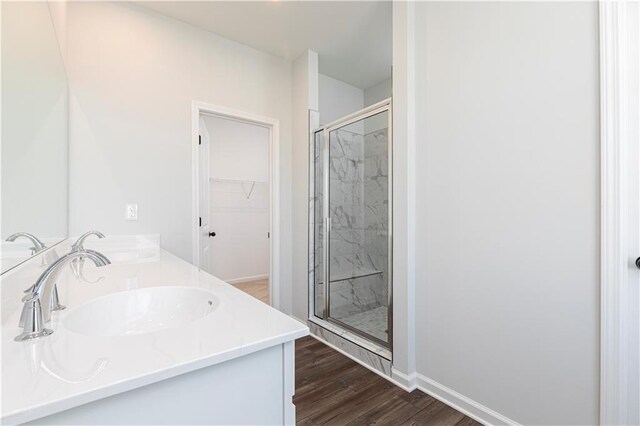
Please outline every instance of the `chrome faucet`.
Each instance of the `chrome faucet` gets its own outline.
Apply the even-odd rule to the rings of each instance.
[[[72,245],[71,250],[74,251],[80,251],[84,250],[83,244],[86,238],[92,235],[96,235],[99,239],[105,238],[104,234],[98,231],[88,231],[77,239],[77,241]]]
[[[33,235],[25,232],[19,232],[11,235],[5,240],[9,242],[14,242],[16,239],[21,237],[29,239],[34,245],[31,249],[32,255],[39,252],[46,248],[45,244]]]
[[[82,252],[86,250],[83,246],[85,239],[92,235],[96,235],[99,239],[105,238],[104,234],[98,231],[88,231],[79,237],[73,245],[72,244],[71,251],[74,252]],[[84,256],[75,258],[70,265],[71,269],[74,274],[78,279],[82,279],[82,269],[84,265]]]
[[[69,262],[79,258],[89,258],[96,266],[101,267],[111,263],[104,255],[92,250],[85,249],[78,251],[72,251],[58,259],[45,270],[31,288],[29,294],[25,295],[22,300],[24,303],[19,325],[23,328],[23,332],[13,340],[22,341],[30,340],[49,335],[54,331],[45,327],[45,323],[49,321],[51,316],[52,311],[59,310],[64,308],[59,302],[56,285],[55,282],[63,266]]]

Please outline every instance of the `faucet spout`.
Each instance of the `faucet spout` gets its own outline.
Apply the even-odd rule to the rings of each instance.
[[[29,233],[23,232],[19,232],[11,235],[5,241],[12,242],[21,237],[28,239],[32,242],[34,246],[32,249],[33,250],[32,255],[46,248],[45,244],[41,241],[35,236]]]
[[[75,259],[84,258],[90,259],[96,266],[100,267],[105,266],[111,263],[108,258],[98,252],[91,250],[80,250],[78,251],[73,251],[59,258],[44,271],[33,286],[29,289],[29,293],[22,298],[24,304],[20,322],[20,326],[24,327],[23,333],[16,337],[15,341],[20,341],[29,340],[51,334],[51,330],[45,329],[43,325],[50,320],[52,309],[59,305],[57,290],[55,282],[63,266]]]
[[[24,297],[23,301],[29,301],[40,298],[44,290],[46,290],[50,287],[49,283],[53,283],[57,277],[63,265],[77,258],[89,258],[98,268],[112,263],[103,255],[93,250],[83,250],[81,251],[73,251],[63,256],[50,265],[41,275],[32,288],[31,293]]]
[[[104,234],[98,231],[89,231],[79,237],[76,242],[72,245],[71,250],[73,251],[77,251],[84,250],[84,249],[83,245],[86,238],[92,235],[96,235],[99,239],[105,238]]]

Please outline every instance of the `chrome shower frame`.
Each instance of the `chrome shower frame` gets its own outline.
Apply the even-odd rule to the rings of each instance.
[[[391,358],[393,345],[393,158],[392,97],[334,121],[310,132],[309,203],[309,266],[310,270],[308,282],[309,288],[309,306],[308,319],[312,322],[331,331],[337,327],[351,333],[356,340],[364,339],[388,351],[389,358]],[[387,315],[388,343],[340,321],[330,316],[330,264],[329,260],[330,252],[331,221],[330,214],[330,177],[329,173],[330,161],[330,150],[329,137],[331,132],[381,113],[388,112],[388,121],[387,125],[388,133],[387,151],[388,159],[388,217],[387,230],[388,234]],[[315,245],[316,227],[315,215],[316,165],[315,161],[316,147],[316,138],[318,134],[322,135],[322,210],[323,266],[321,274],[323,278],[324,286],[322,305],[322,317],[316,316],[316,306]],[[353,341],[348,333],[341,336]]]

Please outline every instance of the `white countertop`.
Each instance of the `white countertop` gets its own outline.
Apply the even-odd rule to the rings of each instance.
[[[16,342],[12,339],[20,333],[18,322],[22,306],[22,291],[33,283],[43,269],[37,255],[33,260],[2,276],[0,285],[2,309],[2,406],[1,420],[3,424],[22,423],[188,372],[223,362],[307,335],[309,329],[303,324],[165,251],[158,249],[150,255],[148,247],[125,249],[122,259],[100,269],[87,262],[84,268],[84,281],[77,279],[66,266],[58,281],[60,300],[68,309],[54,313],[49,327],[55,331],[52,335],[29,342]],[[103,337],[78,334],[64,327],[64,318],[75,308],[90,300],[112,293],[159,286],[180,286],[195,287],[209,291],[217,297],[219,304],[213,312],[193,322],[145,334]],[[67,253],[70,245],[68,241],[55,248],[61,254]],[[103,254],[116,258],[117,253],[104,249]]]

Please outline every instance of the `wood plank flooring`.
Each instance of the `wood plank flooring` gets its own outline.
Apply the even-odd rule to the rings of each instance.
[[[248,282],[232,284],[237,288],[243,291],[260,300],[265,303],[269,304],[269,279],[262,279]]]
[[[398,387],[312,337],[306,337],[296,341],[296,393],[294,397],[298,425],[436,425],[481,426],[477,422],[448,406],[418,390],[409,393]]]

